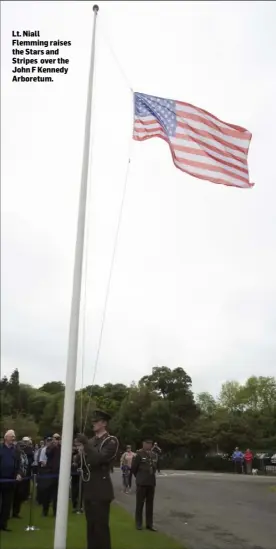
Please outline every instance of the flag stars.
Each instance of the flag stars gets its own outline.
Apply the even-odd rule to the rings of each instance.
[[[169,100],[143,94],[139,94],[135,93],[135,115],[141,117],[151,116],[155,118],[161,125],[165,133],[169,136],[175,135],[176,127],[175,101]]]

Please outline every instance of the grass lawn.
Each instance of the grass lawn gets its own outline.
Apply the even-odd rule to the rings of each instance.
[[[111,523],[112,549],[183,549],[183,547],[175,541],[168,537],[160,533],[155,533],[146,531],[136,531],[134,527],[134,520],[126,511],[116,504],[112,504]],[[25,505],[22,509],[21,513],[22,519],[12,519],[8,522],[12,532],[6,533],[0,532],[0,545],[1,549],[52,549],[53,545],[54,527],[54,519],[51,517],[45,518],[41,517],[41,507],[35,507],[33,524],[41,530],[33,532],[25,532],[24,529],[28,524],[29,518],[29,506]],[[86,549],[86,527],[84,515],[75,515],[70,513],[68,523],[67,549]]]

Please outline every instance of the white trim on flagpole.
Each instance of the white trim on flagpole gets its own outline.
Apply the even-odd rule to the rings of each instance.
[[[56,521],[55,526],[54,549],[66,549],[68,515],[69,499],[69,485],[71,469],[72,447],[75,401],[75,394],[77,363],[79,327],[79,320],[81,293],[84,240],[85,234],[86,201],[87,197],[87,185],[89,162],[91,117],[95,51],[96,25],[97,14],[99,10],[98,5],[93,6],[94,17],[90,67],[88,87],[84,143],[83,158],[79,204],[78,221],[73,284],[68,350],[66,379],[63,418],[62,441],[58,495]]]

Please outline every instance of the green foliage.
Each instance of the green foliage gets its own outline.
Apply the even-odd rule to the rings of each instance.
[[[55,381],[51,382],[48,382],[39,388],[39,392],[40,391],[44,393],[55,394],[65,391],[65,387],[63,383],[59,381]]]
[[[152,391],[161,396],[170,400],[174,400],[178,397],[179,393],[184,394],[190,394],[191,390],[192,380],[181,367],[171,370],[167,367],[163,366],[161,367],[154,367],[151,375],[145,376],[140,380],[139,385],[148,387]]]
[[[214,397],[209,393],[207,392],[203,392],[198,394],[196,398],[196,402],[201,411],[201,412],[204,416],[211,417],[216,413],[218,405],[217,404]]]
[[[7,430],[12,429],[16,432],[18,439],[25,437],[23,436],[28,436],[35,440],[38,435],[38,426],[35,422],[31,416],[24,416],[20,414],[13,416],[5,416],[1,417],[0,422],[1,433],[5,433]]]
[[[223,384],[217,401],[209,392],[203,392],[195,396],[192,391],[192,380],[182,367],[172,369],[164,366],[153,368],[152,373],[142,378],[137,385],[133,383],[128,387],[122,384],[110,384],[89,386],[76,392],[74,426],[74,432],[82,432],[85,425],[85,431],[88,436],[92,435],[92,413],[95,408],[103,408],[111,414],[112,418],[110,429],[119,439],[122,447],[129,443],[138,448],[144,436],[151,436],[161,445],[165,455],[182,464],[192,456],[200,461],[207,453],[232,452],[235,445],[244,448],[249,447],[253,450],[276,450],[276,379],[271,377],[251,377],[243,385],[233,380]],[[35,438],[62,431],[62,424],[64,393],[64,385],[60,382],[48,382],[38,389],[20,382],[19,373],[16,369],[8,380],[6,376],[0,380],[1,418],[1,432],[13,427],[18,437],[29,435]]]

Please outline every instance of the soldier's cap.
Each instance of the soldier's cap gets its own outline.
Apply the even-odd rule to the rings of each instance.
[[[108,422],[109,420],[110,422],[111,417],[108,413],[102,410],[98,409],[97,409],[93,411],[92,418],[92,422],[102,421],[101,420]]]

